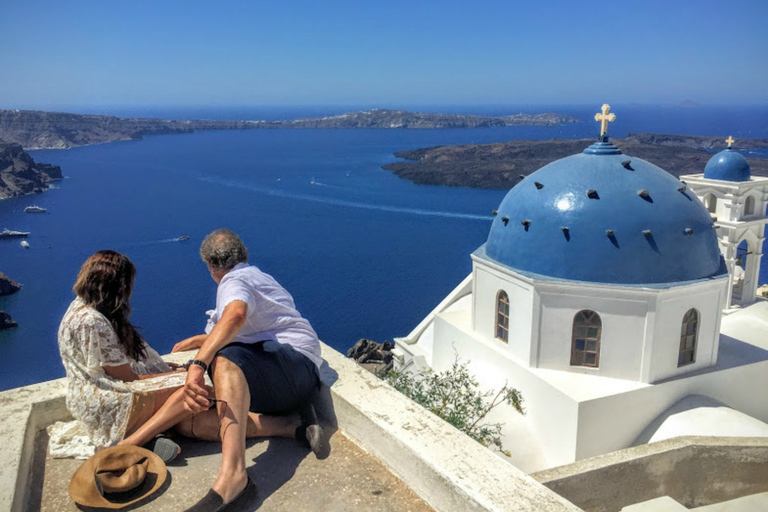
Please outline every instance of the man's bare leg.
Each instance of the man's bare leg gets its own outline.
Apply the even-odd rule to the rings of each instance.
[[[247,439],[263,437],[281,437],[294,438],[297,427],[301,426],[301,420],[298,414],[283,416],[275,416],[249,412],[247,421],[246,434]],[[189,437],[209,441],[219,441],[220,423],[218,412],[212,409],[184,420],[176,425],[175,429],[179,434]]]
[[[247,484],[247,477],[245,455],[245,444],[248,420],[248,411],[250,403],[250,392],[244,376],[241,370],[238,366],[222,356],[217,356],[213,363],[213,380],[217,398],[227,403],[218,402],[217,407],[220,419],[220,434],[222,445],[222,460],[219,475],[211,488],[222,497],[224,503],[228,503],[244,490]]]

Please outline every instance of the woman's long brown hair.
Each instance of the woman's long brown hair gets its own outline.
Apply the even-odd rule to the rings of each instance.
[[[108,319],[113,327],[120,342],[126,350],[127,354],[137,361],[147,357],[143,341],[136,329],[129,321],[131,311],[129,302],[136,271],[132,262],[123,254],[110,250],[102,250],[89,257],[84,263],[78,274],[73,290],[85,303],[98,311]]]

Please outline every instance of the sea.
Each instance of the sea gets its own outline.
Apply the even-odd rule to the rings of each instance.
[[[215,286],[197,252],[204,235],[222,226],[239,233],[250,251],[250,261],[284,284],[325,343],[343,353],[361,337],[383,342],[409,333],[471,270],[470,253],[486,240],[494,211],[508,191],[416,185],[380,168],[396,159],[396,151],[440,145],[501,142],[518,139],[585,138],[596,136],[600,126],[593,119],[600,106],[562,105],[540,106],[410,106],[405,110],[494,115],[550,111],[572,115],[581,122],[559,126],[467,129],[325,129],[217,131],[152,136],[142,139],[61,150],[29,151],[36,161],[60,165],[65,178],[43,193],[0,201],[0,228],[29,231],[29,249],[21,247],[18,239],[0,239],[0,270],[24,286],[17,294],[0,298],[0,308],[16,320],[20,327],[0,332],[0,391],[65,376],[57,345],[57,327],[73,295],[71,289],[81,263],[98,249],[113,249],[125,253],[138,267],[132,302],[132,321],[155,350],[166,354],[177,341],[203,331],[206,310],[215,306]],[[768,139],[768,107],[688,107],[615,104],[616,121],[610,125],[610,134],[621,138],[631,131]],[[371,106],[237,107],[62,107],[58,111],[172,119],[292,119],[366,110]],[[23,213],[28,205],[47,207],[48,214]],[[745,151],[746,156],[768,157],[764,151]],[[768,281],[768,272],[763,269],[760,282]]]

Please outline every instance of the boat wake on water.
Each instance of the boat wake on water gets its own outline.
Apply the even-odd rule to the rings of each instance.
[[[380,211],[427,216],[455,218],[471,220],[488,221],[492,220],[492,216],[442,211],[367,203],[295,193],[224,179],[212,177],[199,177],[201,181],[218,185],[252,191],[271,196],[310,201],[329,205]]]
[[[189,239],[189,236],[180,236],[178,237],[155,240],[140,242],[130,242],[120,245],[123,247],[128,247],[145,246],[159,244],[172,243],[177,242],[181,242]]]

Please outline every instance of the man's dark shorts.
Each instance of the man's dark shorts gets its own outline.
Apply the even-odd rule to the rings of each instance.
[[[239,366],[243,373],[248,384],[251,398],[250,411],[259,413],[276,414],[286,413],[296,410],[304,403],[310,399],[311,395],[319,386],[319,375],[317,367],[311,360],[288,345],[273,341],[265,341],[252,344],[231,343],[217,353]]]

